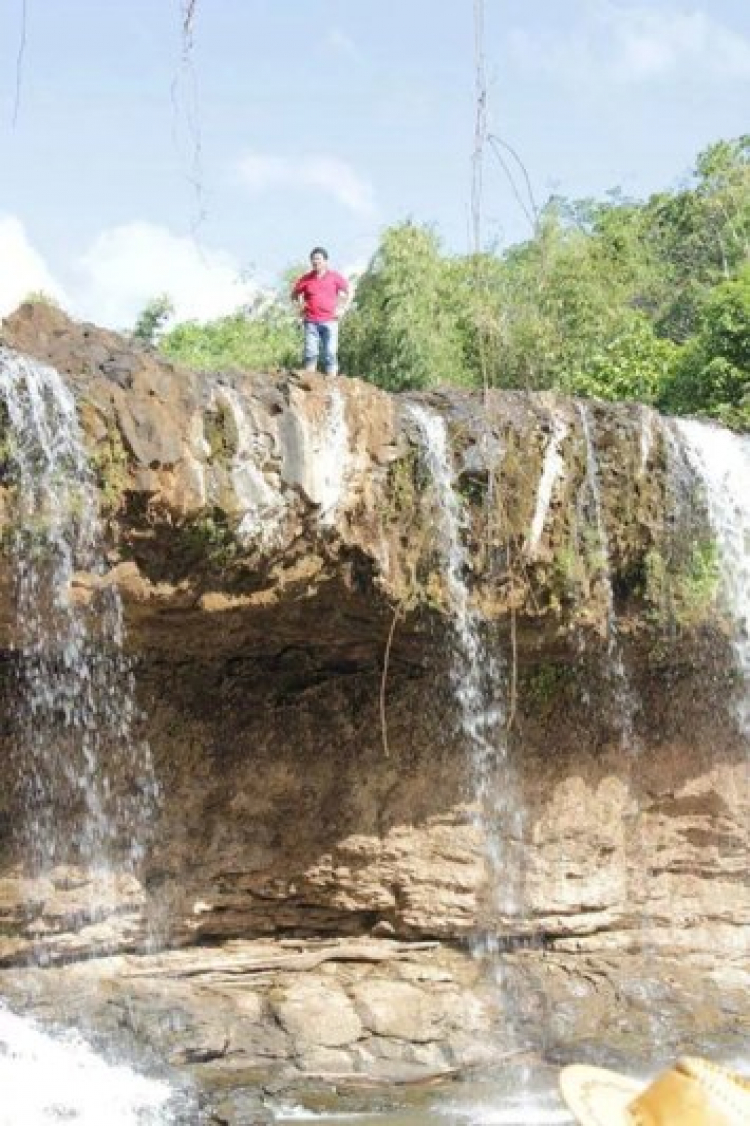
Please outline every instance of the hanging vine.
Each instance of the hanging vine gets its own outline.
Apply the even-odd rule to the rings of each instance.
[[[174,114],[173,136],[175,147],[181,155],[178,133],[178,125],[182,117],[186,128],[190,152],[189,159],[190,163],[186,178],[194,193],[195,209],[190,228],[193,237],[206,219],[205,195],[202,158],[202,136],[199,114],[198,80],[194,62],[195,26],[198,5],[196,0],[180,0],[181,34],[181,48],[178,68],[171,85],[170,91]]]
[[[489,128],[489,100],[485,43],[485,0],[474,0],[475,112],[471,196],[472,246],[477,304],[477,348],[482,381],[486,432],[489,425],[489,394],[491,383],[489,356],[490,337],[486,311],[490,306],[488,298],[491,282],[488,273],[488,260],[484,246],[483,212],[485,177],[485,154],[488,150],[496,159],[508,181],[514,196],[534,232],[538,229],[539,211],[528,171],[515,149]],[[505,505],[497,495],[497,471],[490,469],[487,433],[483,445],[488,475],[485,502],[485,536],[486,558],[490,558],[493,535],[502,534],[509,526]],[[510,731],[515,721],[517,709],[518,667],[516,606],[510,608],[511,628],[511,663],[508,688],[509,693],[506,726]],[[517,579],[529,589],[527,570],[521,551],[516,558],[509,538],[508,553],[508,570],[512,587]],[[523,188],[518,185],[517,172],[522,176]],[[507,161],[509,156],[515,168]]]
[[[18,48],[16,57],[15,78],[15,88],[12,118],[12,128],[16,129],[20,108],[23,72],[27,41],[28,11],[28,0],[21,0],[21,24]]]

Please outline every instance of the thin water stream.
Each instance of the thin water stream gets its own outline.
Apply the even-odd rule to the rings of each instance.
[[[415,426],[424,462],[434,489],[438,540],[454,642],[451,658],[450,674],[468,757],[468,772],[477,810],[477,826],[484,840],[488,891],[488,916],[479,927],[474,942],[474,953],[486,959],[502,1005],[506,1036],[512,1050],[520,1052],[525,1048],[518,1011],[518,1001],[502,960],[508,941],[503,930],[513,936],[523,918],[523,853],[524,813],[509,752],[506,724],[506,676],[498,646],[488,640],[485,625],[472,605],[466,578],[468,568],[463,511],[455,482],[455,473],[447,426],[442,416],[412,403],[407,410]],[[527,1081],[520,1078],[516,1096],[523,1099]]]
[[[504,708],[504,673],[497,650],[487,643],[479,616],[471,604],[466,578],[468,559],[463,539],[464,523],[460,501],[454,485],[454,471],[446,423],[440,415],[421,406],[410,404],[409,413],[415,425],[425,466],[434,489],[439,547],[454,640],[450,671],[462,731],[467,745],[472,787],[478,801],[479,827],[485,838],[489,879],[494,907],[499,914],[513,914],[515,889],[505,866],[503,839],[513,828],[509,821],[516,815],[498,773],[507,765],[508,756]],[[488,934],[481,939],[482,945],[492,945],[492,936]]]
[[[737,668],[744,686],[738,697],[737,706],[738,719],[746,736],[750,742],[750,437],[734,434],[721,427],[692,420],[678,420],[676,426],[689,460],[702,485],[711,525],[716,539],[723,608],[732,624],[732,640]]]

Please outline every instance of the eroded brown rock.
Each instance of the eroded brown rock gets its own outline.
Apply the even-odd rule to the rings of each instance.
[[[189,987],[179,972],[180,951],[165,955],[163,989],[150,1002],[120,961],[103,971],[114,996],[134,998],[137,1032],[183,1065],[253,1070],[291,1060],[297,1072],[408,1077],[470,1066],[489,1028],[504,1027],[504,1018],[475,1008],[487,994],[476,963],[449,948],[385,970],[283,973],[249,991],[221,974],[227,941],[381,935],[459,945],[484,927],[495,931],[517,973],[523,1020],[544,1023],[547,1049],[642,1031],[649,1004],[627,982],[663,985],[663,1010],[685,1038],[702,979],[701,1035],[730,1033],[748,968],[748,801],[745,748],[729,705],[736,689],[721,621],[708,603],[695,618],[679,617],[681,568],[702,515],[691,510],[686,545],[665,518],[670,490],[667,449],[652,418],[631,407],[591,406],[624,661],[637,705],[633,746],[625,748],[603,640],[607,603],[601,564],[581,546],[581,498],[588,470],[575,406],[543,395],[493,394],[487,407],[460,393],[421,398],[448,419],[465,503],[472,602],[487,615],[511,695],[508,760],[524,815],[521,835],[498,826],[507,872],[523,872],[523,911],[500,918],[486,882],[486,848],[475,817],[475,788],[449,674],[452,642],[434,489],[425,476],[407,403],[360,382],[299,375],[197,377],[108,333],[68,322],[54,311],[26,307],[2,329],[5,344],[53,363],[73,381],[108,520],[110,570],[102,576],[78,575],[73,597],[94,613],[103,586],[115,585],[122,598],[143,720],[163,798],[142,869],[108,898],[82,874],[68,887],[30,878],[13,848],[12,820],[21,816],[10,789],[0,801],[6,862],[0,887],[0,957],[6,965],[40,952],[55,961],[102,949],[137,950],[155,935],[166,947],[197,946],[206,968]],[[539,480],[554,418],[564,421],[562,474],[535,540]],[[12,723],[13,607],[8,569],[0,560],[0,639],[5,647],[0,704]],[[24,988],[65,991],[85,966],[23,977]],[[669,619],[650,580],[656,556],[673,576]],[[180,1012],[186,1032],[168,1049],[158,1037],[165,1013]],[[12,521],[12,489],[0,492],[0,516]],[[21,980],[9,970],[2,985],[17,999]]]

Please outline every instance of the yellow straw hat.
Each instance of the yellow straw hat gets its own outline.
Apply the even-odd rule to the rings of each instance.
[[[561,1094],[580,1126],[750,1126],[750,1081],[719,1065],[698,1058],[683,1058],[644,1089],[641,1083],[609,1070],[582,1065],[573,1065],[563,1068],[560,1077]]]

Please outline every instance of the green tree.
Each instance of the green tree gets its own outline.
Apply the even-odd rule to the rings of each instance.
[[[658,193],[643,206],[641,218],[642,238],[660,267],[656,276],[652,276],[646,297],[652,307],[658,331],[678,341],[685,341],[697,330],[703,302],[713,286],[732,277],[750,254],[750,135],[732,141],[720,141],[706,149],[697,159],[692,184],[677,193]]]
[[[386,230],[376,254],[358,283],[353,310],[346,318],[342,334],[342,365],[349,374],[358,375],[388,389],[421,388],[442,383],[470,383],[472,378],[466,364],[464,342],[461,335],[449,261],[442,257],[437,237],[430,229],[407,222]]]
[[[750,264],[742,270],[737,278],[717,286],[705,302],[701,311],[698,334],[686,347],[682,359],[664,389],[661,399],[661,406],[678,413],[700,413],[715,417],[733,426],[750,428]]]
[[[169,317],[174,314],[174,306],[168,294],[162,294],[149,301],[139,315],[132,332],[133,338],[143,343],[154,344]]]
[[[506,253],[504,277],[501,283],[501,330],[498,340],[499,354],[497,364],[499,385],[533,388],[564,386],[572,373],[581,371],[591,354],[622,333],[633,314],[628,301],[631,289],[630,273],[614,250],[578,222],[571,226],[567,206],[555,199],[544,211],[535,238]]]
[[[622,325],[618,333],[591,351],[578,369],[572,369],[565,373],[563,389],[571,394],[610,400],[635,400],[653,405],[658,402],[672,379],[680,358],[680,347],[671,341],[658,337],[648,319],[640,313],[633,313]]]

